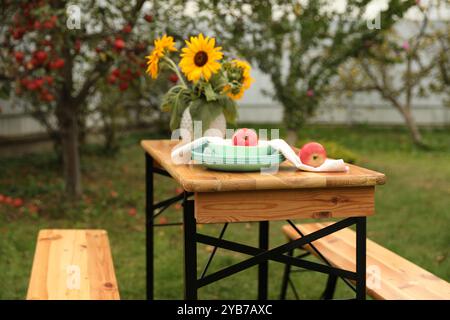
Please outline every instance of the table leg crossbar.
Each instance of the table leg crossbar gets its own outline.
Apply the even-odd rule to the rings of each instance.
[[[269,250],[268,245],[268,233],[269,225],[268,221],[259,222],[259,247],[254,247],[222,239],[229,224],[225,224],[218,238],[197,233],[194,211],[194,200],[188,199],[194,194],[186,192],[155,204],[153,202],[153,173],[171,177],[165,170],[153,166],[153,160],[146,154],[146,191],[147,263],[147,299],[153,299],[153,227],[158,225],[154,224],[154,219],[171,205],[183,199],[184,251],[185,299],[197,299],[197,293],[198,289],[211,283],[222,279],[252,267],[258,265],[258,299],[267,299],[268,260],[285,263],[287,267],[293,266],[328,274],[330,287],[334,291],[336,277],[356,281],[356,299],[365,299],[365,260],[366,222],[365,217],[353,217],[344,219],[315,232],[304,235],[288,220],[295,228],[301,237],[297,239]],[[332,266],[310,242],[317,240],[354,224],[357,226],[357,265],[356,272],[341,269]],[[245,260],[207,275],[207,271],[216,253],[218,247],[252,256]],[[200,278],[197,278],[197,243],[215,246]],[[299,248],[307,244],[314,248],[325,264],[318,263],[302,259],[304,256],[294,257],[292,253],[295,248]],[[155,214],[156,209],[160,210]]]
[[[269,250],[265,250],[260,248],[256,248],[246,245],[201,234],[196,234],[195,238],[195,242],[211,245],[249,255],[252,255],[253,257],[215,272],[207,276],[202,279],[198,280],[198,287],[201,287],[249,268],[265,261],[270,260],[292,265],[306,269],[312,270],[323,273],[342,276],[356,281],[357,273],[336,268],[290,256],[284,255],[285,252],[302,246],[348,226],[354,223],[354,218],[349,218],[303,237],[280,246]]]
[[[331,299],[334,293],[336,285],[337,277],[336,275],[330,275],[327,281],[325,292],[324,292],[322,297],[325,299]],[[316,247],[314,244],[310,243],[309,245],[317,255],[323,262],[329,266],[331,266],[331,264],[322,254]],[[300,236],[300,237],[304,237],[304,235],[291,220],[287,220],[287,221],[291,226]],[[349,288],[356,292],[356,290],[352,284],[345,278],[344,277],[340,277]],[[291,272],[293,271],[288,270]]]

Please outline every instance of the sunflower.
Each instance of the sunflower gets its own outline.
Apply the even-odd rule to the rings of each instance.
[[[159,62],[161,58],[165,55],[167,51],[177,51],[173,37],[165,35],[161,38],[159,38],[154,41],[154,48],[152,52],[146,57],[148,66],[146,72],[151,75],[152,78],[155,79],[157,78],[159,69]]]
[[[225,86],[224,91],[226,91],[228,96],[233,99],[236,100],[241,99],[245,91],[250,87],[254,80],[250,75],[251,67],[246,61],[236,60],[236,59],[231,61],[232,66],[237,68],[241,70],[241,77],[238,81],[242,84],[241,85],[238,92],[233,93],[233,91],[229,85]]]
[[[223,53],[220,51],[222,47],[215,47],[215,38],[204,37],[203,34],[199,34],[199,37],[190,37],[190,42],[186,40],[186,47],[182,48],[181,60],[179,64],[182,71],[186,76],[189,81],[197,82],[202,76],[207,82],[210,78],[210,77],[220,69],[221,65],[217,60],[219,60],[223,57]]]

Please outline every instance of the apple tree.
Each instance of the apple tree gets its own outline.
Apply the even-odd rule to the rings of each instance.
[[[405,35],[400,32],[397,25],[386,31],[386,35],[382,42],[372,44],[364,54],[359,55],[341,67],[339,72],[338,91],[342,93],[347,92],[352,93],[368,91],[375,92],[400,113],[404,120],[414,144],[420,147],[427,147],[413,114],[413,105],[416,98],[435,94],[442,95],[445,100],[445,94],[449,95],[450,85],[448,73],[449,59],[449,39],[448,34],[450,22],[431,22],[429,18],[430,7],[426,7],[419,4],[416,9],[422,17],[418,22],[409,21],[410,24],[415,24],[414,33]]]
[[[66,190],[71,197],[76,198],[82,193],[79,140],[86,126],[86,118],[90,113],[98,111],[91,109],[93,99],[102,91],[101,99],[107,100],[107,92],[113,92],[120,96],[139,85],[144,78],[145,58],[155,34],[158,24],[154,11],[155,3],[143,0],[127,1],[82,1],[30,0],[26,1],[6,0],[1,2],[0,50],[0,84],[2,93],[15,96],[26,103],[26,107],[37,120],[44,125],[55,144],[60,146],[63,164]],[[108,85],[102,87],[100,83]]]
[[[381,41],[384,30],[389,28],[415,1],[391,0],[387,9],[381,13],[378,25],[367,21],[364,16],[371,0],[347,1],[344,8],[340,10],[333,8],[328,0],[306,1],[279,0],[273,1],[265,0],[257,1],[247,0],[215,1],[199,0],[199,8],[213,12],[209,24],[221,38],[221,42],[228,41],[227,46],[231,46],[270,77],[274,91],[269,93],[284,106],[284,123],[288,130],[288,142],[295,142],[298,130],[313,114],[327,93],[331,80],[336,77],[340,65],[350,58],[365,52],[369,44]]]

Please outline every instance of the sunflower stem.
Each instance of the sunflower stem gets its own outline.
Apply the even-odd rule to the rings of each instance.
[[[179,69],[178,68],[172,59],[169,58],[165,56],[163,58],[164,60],[168,65],[170,69],[176,73],[180,81],[185,88],[187,88],[187,86],[184,80],[184,79],[180,73]]]

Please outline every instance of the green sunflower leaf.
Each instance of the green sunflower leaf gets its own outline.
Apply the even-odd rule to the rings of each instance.
[[[206,99],[208,102],[212,101],[216,101],[218,97],[216,93],[213,89],[211,85],[212,84],[208,82],[204,84],[204,87],[203,87]]]
[[[161,109],[167,112],[171,112],[170,122],[170,126],[171,130],[175,130],[179,127],[182,115],[185,109],[188,107],[190,99],[191,94],[191,90],[188,89],[181,85],[178,85],[171,88],[164,96],[162,100]]]

